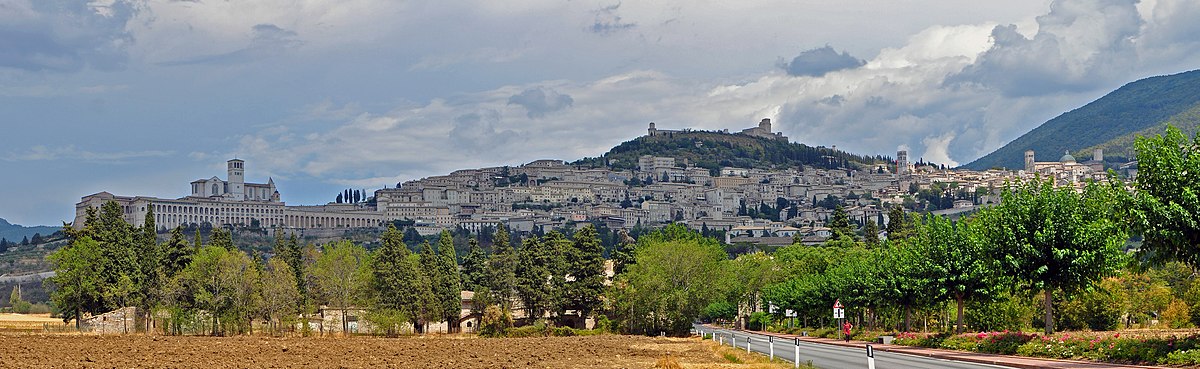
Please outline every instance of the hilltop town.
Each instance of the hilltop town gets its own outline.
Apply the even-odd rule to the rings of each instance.
[[[106,192],[85,196],[77,205],[76,225],[82,224],[87,209],[113,200],[123,205],[128,223],[139,226],[151,205],[161,229],[193,225],[249,227],[319,234],[355,228],[373,228],[392,221],[408,221],[420,235],[433,235],[443,230],[460,228],[475,233],[502,223],[515,232],[557,229],[572,223],[594,222],[615,230],[678,223],[724,237],[724,242],[779,246],[799,240],[806,244],[821,244],[832,234],[826,223],[839,206],[855,224],[875,223],[880,230],[888,221],[887,209],[899,206],[909,211],[931,211],[945,215],[968,212],[997,200],[998,189],[1012,180],[1037,174],[1056,178],[1060,184],[1080,184],[1082,179],[1105,176],[1103,156],[1098,150],[1092,160],[1079,163],[1069,153],[1057,161],[1037,162],[1032,151],[1026,152],[1024,170],[960,170],[923,162],[910,162],[906,151],[900,150],[894,158],[857,163],[831,161],[828,167],[801,165],[773,168],[701,167],[683,157],[640,155],[635,165],[581,165],[558,160],[539,160],[519,165],[457,170],[448,174],[411,180],[353,199],[323,205],[299,206],[284,204],[272,178],[265,183],[245,183],[245,161],[229,160],[226,181],[215,176],[191,182],[191,195],[175,199],[116,195]],[[788,142],[781,132],[772,132],[770,119],[763,119],[757,126],[734,133],[716,132],[733,138]],[[650,123],[646,138],[690,134],[691,130],[663,130]],[[1135,165],[1120,168],[1134,175]]]

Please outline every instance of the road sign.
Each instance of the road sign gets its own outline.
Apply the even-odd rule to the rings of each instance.
[[[770,314],[774,314],[777,313],[778,307],[778,306],[774,304],[770,304],[769,307],[769,312]]]
[[[785,317],[797,317],[798,315],[796,311],[791,309],[787,309],[785,312]]]
[[[834,304],[833,307],[835,309],[842,309],[843,307],[844,306],[840,303],[840,299],[836,299]]]
[[[834,314],[834,319],[840,319],[844,318],[844,309],[842,308],[836,308],[832,310]]]

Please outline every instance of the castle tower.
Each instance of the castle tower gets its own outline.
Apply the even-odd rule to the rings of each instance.
[[[1103,150],[1099,148],[1096,149],[1094,149],[1093,154],[1093,160],[1096,161],[1104,161]]]
[[[1024,155],[1025,169],[1026,173],[1033,173],[1035,168],[1035,154],[1033,150],[1027,150]]]
[[[897,167],[896,171],[897,175],[903,175],[907,174],[908,159],[906,150],[898,150],[897,155]]]
[[[244,177],[244,161],[237,159],[232,159],[227,162],[228,186],[228,194],[235,200],[245,200]]]
[[[656,130],[655,123],[650,121],[648,131],[648,136],[653,136],[656,134]]]
[[[760,121],[759,125],[759,129],[765,133],[769,134],[772,133],[771,122],[770,118],[765,118]]]

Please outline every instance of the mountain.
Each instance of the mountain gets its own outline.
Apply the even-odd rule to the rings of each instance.
[[[45,226],[36,226],[28,227],[12,224],[0,217],[0,238],[6,239],[12,242],[21,242],[23,238],[27,237],[31,238],[36,234],[47,236],[61,230],[61,227]]]
[[[716,172],[722,167],[773,169],[782,168],[795,168],[800,165],[824,168],[848,167],[857,168],[886,159],[882,157],[860,156],[825,147],[811,147],[803,144],[789,142],[784,139],[768,138],[737,133],[685,130],[643,136],[621,143],[599,157],[581,159],[572,165],[599,167],[607,165],[615,169],[632,169],[637,167],[639,157],[649,155],[675,158],[678,165],[684,162]]]
[[[1200,123],[1200,69],[1172,75],[1152,77],[1130,83],[1084,106],[1055,117],[997,150],[964,166],[968,169],[981,170],[996,167],[1018,169],[1023,167],[1024,151],[1033,149],[1039,161],[1053,160],[1069,150],[1077,157],[1092,158],[1092,148],[1103,148],[1106,162],[1125,162],[1132,157],[1132,144],[1136,135],[1161,133],[1167,124],[1173,124],[1182,128],[1187,132],[1193,132]]]

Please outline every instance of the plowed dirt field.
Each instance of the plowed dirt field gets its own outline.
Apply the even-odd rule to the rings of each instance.
[[[612,336],[486,339],[471,337],[382,338],[363,337],[343,338],[190,337],[59,335],[0,335],[0,368],[650,368],[659,359],[669,354],[687,368],[735,367],[713,351],[712,346],[695,339],[656,338],[636,336]]]

